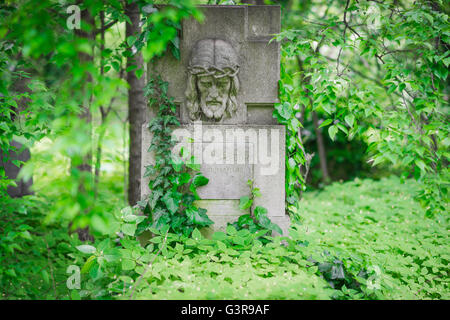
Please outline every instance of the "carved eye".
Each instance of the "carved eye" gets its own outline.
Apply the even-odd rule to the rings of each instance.
[[[206,80],[200,80],[200,82],[201,86],[206,87],[210,87],[212,84],[213,83],[209,80],[205,79]]]
[[[224,78],[223,78],[219,80],[218,81],[218,86],[222,87],[226,87],[227,86],[229,82],[228,79]]]

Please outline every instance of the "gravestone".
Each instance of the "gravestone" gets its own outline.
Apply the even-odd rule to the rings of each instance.
[[[201,23],[193,19],[183,21],[180,39],[180,60],[168,53],[150,65],[149,69],[169,83],[168,94],[173,97],[177,107],[177,113],[182,126],[173,131],[179,142],[176,148],[184,147],[192,153],[200,165],[200,172],[209,179],[208,185],[198,188],[200,199],[195,203],[200,207],[207,209],[208,216],[215,222],[210,230],[224,230],[228,222],[234,222],[242,215],[248,213],[239,209],[239,198],[251,193],[246,181],[252,180],[255,187],[260,189],[262,196],[255,199],[255,204],[265,207],[272,222],[278,224],[286,236],[290,221],[285,211],[285,126],[277,124],[272,115],[274,103],[278,103],[278,84],[280,69],[280,44],[271,40],[274,34],[280,32],[280,6],[200,6],[206,19]],[[151,141],[151,134],[148,130],[148,124],[144,124],[142,135],[142,174],[146,166],[154,163],[153,155],[147,151]],[[151,192],[148,188],[148,178],[142,178],[141,197],[145,198]]]

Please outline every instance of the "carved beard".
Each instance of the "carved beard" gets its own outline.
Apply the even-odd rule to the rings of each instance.
[[[228,97],[223,98],[221,103],[219,105],[215,104],[207,104],[206,99],[202,97],[200,100],[200,107],[203,112],[203,113],[208,119],[218,121],[222,119],[225,113],[225,111],[227,107]]]

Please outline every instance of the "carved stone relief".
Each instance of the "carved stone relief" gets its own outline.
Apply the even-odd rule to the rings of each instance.
[[[238,108],[237,95],[239,88],[239,80],[238,78],[239,66],[237,55],[231,44],[223,40],[207,38],[198,41],[192,49],[191,56],[188,67],[188,73],[187,88],[185,94],[185,105],[187,109],[189,118],[194,121],[197,120],[217,122],[221,122],[227,118],[232,118],[235,114]]]

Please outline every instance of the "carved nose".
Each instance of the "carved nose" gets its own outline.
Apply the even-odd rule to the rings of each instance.
[[[218,91],[216,86],[212,86],[209,93],[209,97],[212,98],[217,98],[218,96]]]

